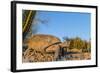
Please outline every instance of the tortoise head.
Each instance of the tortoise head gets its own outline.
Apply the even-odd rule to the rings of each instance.
[[[67,42],[63,42],[58,45],[62,48],[66,48],[70,46],[69,45]]]

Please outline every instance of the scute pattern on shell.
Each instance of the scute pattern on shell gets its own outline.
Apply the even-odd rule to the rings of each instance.
[[[50,35],[38,34],[34,34],[36,35],[33,35],[24,41],[22,42],[24,42],[23,45],[27,45],[28,47],[23,53],[23,62],[42,62],[46,61],[44,62],[49,61],[54,61],[55,60],[54,56],[54,52],[59,48],[57,45],[52,46],[52,48],[47,48],[48,52],[45,51],[44,48],[52,44],[57,42],[61,42],[60,39],[54,36]]]

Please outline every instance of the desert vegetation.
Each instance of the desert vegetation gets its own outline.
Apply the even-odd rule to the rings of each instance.
[[[65,38],[65,41],[69,43],[70,43],[68,48],[65,48],[65,50],[68,54],[67,55],[68,59],[67,57],[68,61],[70,59],[77,59],[81,60],[88,59],[86,60],[91,59],[91,41],[90,40],[88,41],[80,39],[82,38],[76,37],[76,38],[72,38],[68,39],[70,38]]]

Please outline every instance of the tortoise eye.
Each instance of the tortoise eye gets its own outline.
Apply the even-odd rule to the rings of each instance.
[[[25,52],[28,47],[28,45],[23,45],[23,52]]]

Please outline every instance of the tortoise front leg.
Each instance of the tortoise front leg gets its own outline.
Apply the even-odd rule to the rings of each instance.
[[[59,44],[58,47],[56,51],[55,52],[54,57],[54,61],[57,61],[59,58],[60,48]]]

